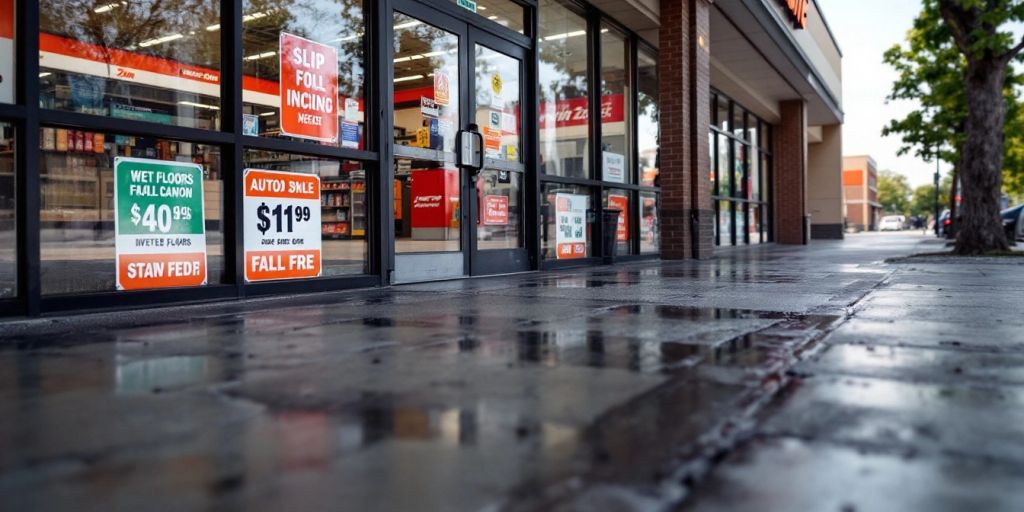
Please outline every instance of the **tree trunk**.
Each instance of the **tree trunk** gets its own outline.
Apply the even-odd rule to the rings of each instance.
[[[961,211],[954,253],[961,255],[976,255],[1008,249],[1000,218],[999,201],[1001,192],[1004,149],[1004,128],[1006,109],[1003,93],[1005,83],[1006,65],[994,58],[976,58],[967,65],[965,88],[968,109],[965,127],[965,137],[960,168],[961,176]]]

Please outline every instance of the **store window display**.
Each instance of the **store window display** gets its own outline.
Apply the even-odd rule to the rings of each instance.
[[[394,16],[394,113],[395,177],[392,184],[394,193],[395,249],[398,253],[455,252],[462,249],[461,228],[461,170],[455,166],[455,136],[460,124],[459,39],[457,35],[398,12]]]
[[[327,277],[367,273],[367,246],[368,228],[367,217],[366,176],[365,168],[361,163],[271,151],[247,150],[245,154],[246,172],[251,173],[257,170],[317,177],[308,187],[316,198],[315,215],[299,218],[293,231],[299,233],[301,221],[317,224],[302,232],[310,232],[316,241],[304,241],[308,247],[315,247],[320,263],[319,276]],[[247,223],[247,238],[251,234],[257,238],[265,238],[267,231],[254,232]],[[262,262],[248,257],[244,260],[248,266]],[[292,277],[317,277],[311,273],[303,274],[294,272]],[[267,207],[265,215],[273,221],[273,211]],[[279,202],[286,208],[296,202]],[[259,230],[260,219],[256,218],[254,226]],[[257,199],[261,205],[265,202],[276,203]],[[246,247],[254,246],[247,240]]]
[[[626,100],[631,97],[630,80],[626,70],[629,69],[628,45],[623,35],[603,25],[600,33],[601,47],[601,90],[602,98],[601,121],[602,153],[603,157],[601,179],[605,181],[619,183],[634,183],[633,157],[631,149],[632,133],[632,117],[630,102]]]
[[[363,4],[362,0],[246,0],[243,4],[243,125],[247,136],[279,137],[352,149],[365,149],[364,52],[366,45]]]
[[[84,9],[81,2],[62,0],[42,0],[40,4],[39,67],[39,99],[41,108],[107,116],[116,118],[214,130],[220,128],[220,2],[212,0],[144,0],[129,2],[115,2]]]
[[[587,75],[590,59],[587,47],[587,25],[585,19],[555,0],[540,0],[539,5],[539,69],[540,141],[541,171],[546,174],[574,178],[591,178],[592,171],[588,156],[589,147],[588,84]]]
[[[40,170],[41,281],[43,294],[50,295],[217,284],[225,281],[223,250],[223,181],[219,147],[181,141],[51,127],[41,129]],[[161,260],[161,254],[184,253],[188,258]]]
[[[638,97],[637,129],[638,137],[640,184],[647,186],[658,186],[659,164],[659,116],[660,112],[658,86],[657,59],[644,49],[638,52],[638,79],[637,83]]]

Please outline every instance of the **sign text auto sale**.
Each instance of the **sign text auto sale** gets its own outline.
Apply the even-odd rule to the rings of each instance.
[[[338,140],[338,61],[336,48],[283,32],[280,35],[280,72],[281,126],[282,134],[294,137],[333,143]]]

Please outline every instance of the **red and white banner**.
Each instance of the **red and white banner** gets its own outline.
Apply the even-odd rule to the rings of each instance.
[[[540,125],[541,129],[552,127],[562,127],[586,125],[588,121],[588,99],[584,97],[558,101],[553,104],[549,102],[540,102]],[[601,123],[615,123],[624,121],[624,96],[620,94],[602,96]]]
[[[334,47],[282,32],[280,36],[280,109],[282,134],[294,137],[332,143],[338,141],[338,62],[337,51]]]

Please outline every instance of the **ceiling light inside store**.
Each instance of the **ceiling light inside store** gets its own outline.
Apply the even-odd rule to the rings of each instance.
[[[577,31],[547,36],[542,39],[545,41],[551,41],[558,40],[586,35],[586,31],[584,30]]]
[[[244,57],[244,61],[250,61],[257,60],[270,57],[277,55],[277,52],[273,51],[268,51],[270,52],[265,52]]]
[[[493,15],[488,17],[489,20],[497,20],[499,17],[495,15]]]
[[[273,13],[273,10],[269,10],[265,11],[257,12],[243,16],[243,23],[264,17],[265,17]],[[218,22],[217,24],[213,24],[206,27],[206,31],[216,31],[220,29],[220,25]]]
[[[424,75],[417,75],[407,76],[405,77],[395,78],[394,81],[396,83],[414,80],[422,79]]]
[[[198,103],[187,101],[179,101],[178,104],[181,105],[190,106],[199,108],[203,108],[211,110],[217,110],[221,109],[217,106],[210,105]]]
[[[347,36],[334,39],[328,42],[341,42],[353,40],[362,37],[363,35],[362,33],[358,33],[356,34]]]
[[[172,35],[163,36],[158,38],[152,39],[139,43],[139,47],[147,47],[183,38],[184,36],[181,34],[170,34]]]
[[[411,21],[413,22],[408,22],[394,26],[394,30],[399,31],[403,29],[411,29],[419,25],[424,25],[419,19],[415,19]]]
[[[40,73],[39,74],[39,78],[41,78],[52,75],[52,73],[50,72],[42,72]]]
[[[443,55],[447,53],[457,53],[457,48],[452,50],[444,51],[438,51],[430,52],[422,54],[417,54],[409,56],[395,58],[393,61],[395,63],[407,62],[413,60],[419,60],[425,58],[433,57]]]
[[[267,111],[269,112],[263,112],[258,115],[263,117],[275,115],[277,113],[274,111]]]

